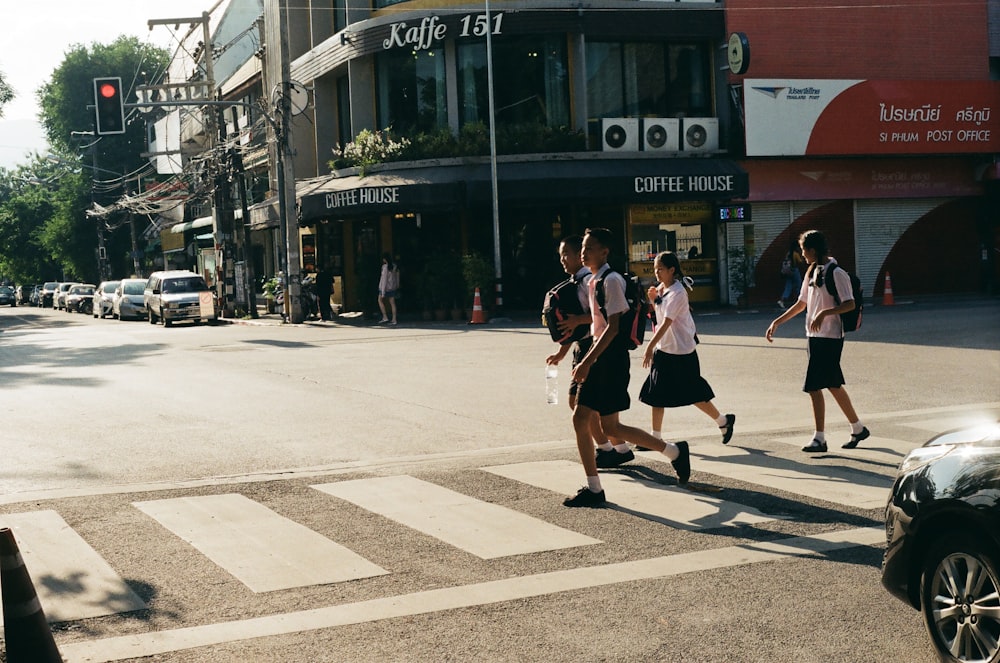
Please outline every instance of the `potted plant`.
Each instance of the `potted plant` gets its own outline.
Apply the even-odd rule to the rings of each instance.
[[[491,299],[492,288],[495,278],[495,272],[492,262],[488,260],[480,253],[474,251],[462,257],[462,276],[466,287],[465,302],[474,302],[474,297],[477,287],[480,291],[481,303],[485,311]]]
[[[450,310],[458,309],[458,303],[463,291],[461,262],[458,256],[451,252],[442,250],[438,250],[429,257],[425,265],[423,284],[434,312],[435,319],[440,321],[447,319]]]
[[[264,281],[263,285],[263,289],[266,302],[266,307],[267,313],[271,314],[275,313],[275,306],[276,296],[279,286],[279,282],[276,277],[272,277]]]
[[[727,253],[728,259],[729,290],[736,294],[738,306],[742,307],[746,305],[747,292],[753,284],[753,273],[754,267],[753,258],[742,245],[728,249]]]

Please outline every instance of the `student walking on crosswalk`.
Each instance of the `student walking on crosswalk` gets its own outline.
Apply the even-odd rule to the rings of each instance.
[[[651,370],[642,388],[638,400],[652,407],[652,435],[660,439],[665,409],[693,405],[712,419],[722,432],[722,444],[728,444],[732,437],[736,418],[734,414],[721,414],[712,401],[715,395],[710,385],[701,375],[699,358],[696,350],[697,340],[696,327],[691,311],[680,262],[675,253],[664,251],[657,255],[654,261],[654,273],[659,285],[650,287],[648,295],[655,307],[657,327],[644,352],[643,366]]]
[[[770,343],[777,328],[803,311],[806,311],[806,334],[808,338],[808,365],[803,390],[810,395],[816,428],[812,441],[801,450],[808,453],[826,453],[828,448],[825,436],[825,402],[824,389],[829,391],[851,425],[851,437],[841,448],[851,449],[870,436],[870,432],[861,422],[844,387],[845,382],[841,366],[841,357],[844,344],[844,332],[840,314],[851,311],[855,305],[853,292],[849,277],[843,269],[834,269],[837,265],[836,260],[830,256],[826,237],[818,230],[808,230],[800,236],[799,243],[808,266],[798,300],[770,324],[764,336]],[[825,279],[833,278],[841,304],[837,304],[825,284]]]
[[[577,403],[572,416],[578,449],[588,483],[577,494],[564,500],[564,505],[569,507],[600,506],[607,500],[598,475],[598,465],[590,427],[591,417],[599,416],[604,433],[623,444],[629,442],[639,446],[661,452],[669,458],[677,474],[679,484],[686,484],[690,476],[690,456],[687,442],[668,443],[656,438],[642,430],[619,422],[619,412],[629,409],[630,401],[628,390],[630,362],[627,340],[624,334],[619,335],[619,319],[629,306],[625,294],[626,284],[623,276],[611,269],[608,263],[612,233],[604,228],[587,229],[582,246],[582,261],[594,276],[588,283],[589,307],[592,313],[591,334],[593,339],[590,349],[573,370],[573,381],[577,383]],[[596,284],[603,278],[604,308],[598,306]]]

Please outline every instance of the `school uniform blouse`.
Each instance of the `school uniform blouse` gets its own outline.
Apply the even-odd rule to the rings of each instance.
[[[625,294],[625,279],[619,272],[611,272],[604,277],[605,313],[609,316],[626,311],[629,307]],[[589,309],[592,317],[591,334],[596,341],[607,327],[608,324],[597,303],[596,292],[596,284],[601,275],[611,269],[606,262],[588,282]]]
[[[673,355],[686,355],[695,351],[696,343],[694,339],[696,328],[690,309],[688,296],[682,281],[676,280],[663,292],[662,286],[658,286],[660,303],[654,303],[656,310],[657,321],[661,324],[667,319],[671,319],[671,323],[657,345],[657,350]]]
[[[844,336],[843,326],[839,315],[829,315],[825,317],[819,330],[815,332],[811,331],[810,324],[818,312],[837,306],[836,302],[826,286],[826,279],[831,273],[831,267],[837,264],[835,259],[831,257],[823,266],[817,264],[813,269],[809,278],[802,283],[799,300],[806,304],[805,324],[807,337],[814,337],[840,339]],[[843,269],[832,270],[835,288],[842,303],[854,299],[853,291],[849,277]]]
[[[589,289],[588,284],[593,275],[588,267],[584,266],[579,269],[574,276],[578,284],[577,291],[578,299],[585,314],[591,313],[589,298]],[[584,338],[590,338],[589,326],[588,332]]]

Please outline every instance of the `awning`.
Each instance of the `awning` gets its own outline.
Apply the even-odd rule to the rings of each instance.
[[[500,203],[541,204],[580,202],[642,204],[686,201],[727,200],[745,198],[750,190],[747,173],[731,160],[712,158],[664,158],[641,156],[608,158],[588,153],[577,158],[504,161],[497,166],[498,196]],[[489,204],[492,200],[490,165],[486,159],[456,160],[417,168],[390,168],[365,176],[330,177],[300,182],[297,186],[300,223],[310,225],[320,218],[341,219],[373,214],[460,208],[470,205]]]
[[[192,221],[175,225],[170,228],[170,232],[176,234],[180,234],[192,229],[212,226],[213,220],[213,216],[209,216],[196,219]]]

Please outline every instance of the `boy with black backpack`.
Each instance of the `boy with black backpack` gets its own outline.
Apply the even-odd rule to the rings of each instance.
[[[769,343],[776,329],[802,311],[806,311],[806,330],[809,354],[807,373],[803,390],[810,395],[816,428],[812,441],[801,450],[808,453],[825,453],[828,449],[825,437],[825,403],[823,389],[829,390],[851,426],[851,437],[841,448],[852,449],[870,436],[870,432],[861,422],[844,387],[845,382],[840,363],[844,342],[845,323],[843,315],[860,309],[861,301],[855,302],[855,286],[852,277],[830,256],[826,238],[820,231],[810,230],[800,235],[799,242],[808,265],[806,276],[798,300],[770,324],[765,334]],[[852,316],[847,316],[849,324]]]
[[[583,242],[582,255],[583,263],[594,276],[588,283],[588,298],[592,313],[591,333],[593,340],[590,349],[573,370],[573,381],[578,384],[573,420],[579,454],[587,477],[587,485],[563,502],[568,507],[601,507],[606,500],[598,474],[598,464],[590,430],[591,417],[599,416],[603,430],[628,450],[627,443],[662,452],[671,462],[677,474],[680,486],[686,484],[690,476],[690,456],[687,442],[670,443],[659,440],[642,430],[619,422],[619,413],[631,406],[628,390],[630,362],[628,336],[619,332],[620,319],[629,306],[626,297],[626,283],[624,277],[611,269],[607,261],[613,236],[609,230],[602,228],[587,229]],[[603,306],[598,305],[596,289],[598,280],[602,281],[605,295]],[[608,453],[621,453],[616,449]]]

